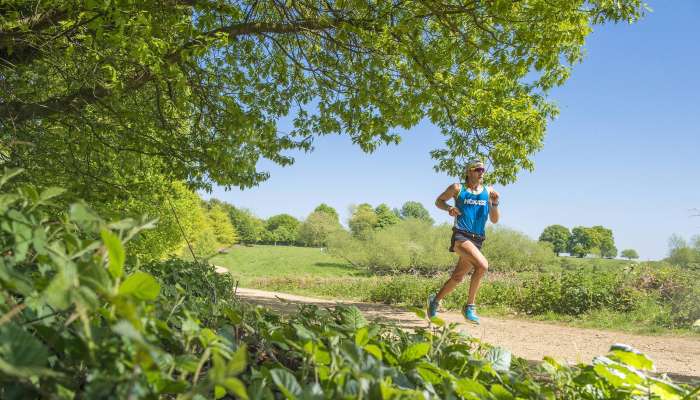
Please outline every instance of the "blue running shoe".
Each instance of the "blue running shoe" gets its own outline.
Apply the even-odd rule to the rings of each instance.
[[[440,303],[436,298],[436,294],[432,294],[428,297],[427,308],[427,312],[428,318],[432,318],[436,316],[437,314]]]
[[[463,313],[464,316],[467,321],[477,325],[479,324],[479,318],[476,314],[476,306],[473,304],[471,304],[466,306]]]

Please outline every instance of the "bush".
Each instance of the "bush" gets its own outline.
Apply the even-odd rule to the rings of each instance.
[[[540,242],[533,240],[523,233],[508,228],[500,227],[488,227],[486,237],[482,251],[489,262],[489,269],[493,271],[533,271],[537,270],[542,271],[549,270],[556,266],[559,262],[554,252],[550,243],[544,242]]]
[[[451,232],[449,227],[445,225],[436,227],[432,226],[429,222],[412,218],[408,218],[381,230],[366,234],[366,239],[357,239],[348,234],[340,233],[333,236],[329,242],[329,251],[333,254],[349,261],[354,265],[366,268],[374,273],[381,274],[411,273],[415,274],[430,275],[453,268],[456,261],[455,255],[447,251]]]
[[[67,210],[59,209],[53,199],[63,191],[54,187],[41,191],[28,187],[0,195],[0,244],[2,248],[0,268],[0,309],[4,317],[0,329],[0,399],[44,398],[155,398],[180,394],[194,395],[210,395],[228,379],[230,393],[236,393],[235,385],[244,386],[236,376],[243,370],[221,372],[222,361],[245,357],[245,349],[214,333],[232,322],[228,316],[236,306],[223,292],[228,289],[225,278],[208,275],[205,279],[219,290],[219,299],[212,299],[210,291],[203,299],[198,288],[203,280],[182,274],[203,269],[188,263],[173,264],[178,270],[180,287],[168,285],[128,261],[123,243],[151,225],[144,222],[127,219],[107,222],[81,203],[75,203]],[[173,263],[162,268],[152,265],[149,269],[155,271],[172,271]],[[0,184],[11,177],[11,172],[0,179]]]

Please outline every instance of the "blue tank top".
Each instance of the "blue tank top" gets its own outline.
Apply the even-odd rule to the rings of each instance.
[[[462,215],[455,217],[454,226],[458,229],[480,235],[485,236],[485,227],[489,212],[489,193],[487,188],[484,184],[482,191],[478,194],[472,194],[466,188],[466,184],[461,184],[461,188],[456,200],[456,206]]]

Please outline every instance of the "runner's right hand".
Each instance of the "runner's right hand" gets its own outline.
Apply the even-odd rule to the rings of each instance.
[[[451,207],[450,207],[448,211],[449,215],[455,217],[461,215],[461,213],[458,208],[457,208],[453,206]]]

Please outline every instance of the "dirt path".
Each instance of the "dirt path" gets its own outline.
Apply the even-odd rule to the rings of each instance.
[[[489,343],[507,348],[520,357],[530,360],[539,361],[547,354],[560,361],[571,363],[583,362],[589,364],[594,356],[606,354],[612,343],[623,343],[633,346],[651,357],[654,361],[658,372],[667,373],[675,378],[683,380],[700,380],[700,339],[664,336],[643,336],[611,331],[568,327],[536,322],[482,317],[480,326],[466,325],[460,314],[448,312],[439,314],[441,318],[449,322],[456,322],[460,324],[459,329],[466,331],[472,336]],[[294,311],[298,303],[310,303],[323,306],[339,303],[356,305],[369,319],[381,319],[396,322],[401,325],[408,326],[424,325],[426,322],[417,318],[413,312],[387,305],[346,301],[337,301],[318,299],[288,294],[251,289],[238,288],[238,295],[243,299],[255,304],[259,304],[284,313]]]

